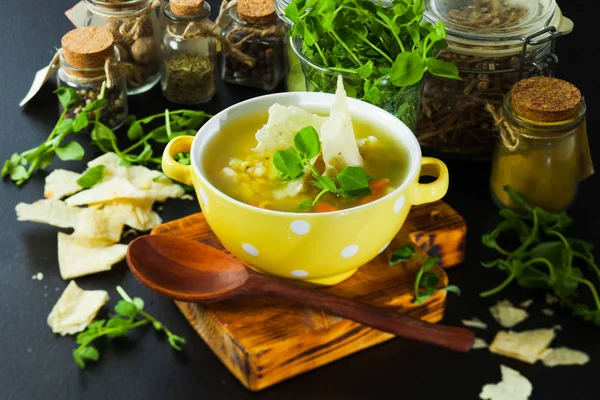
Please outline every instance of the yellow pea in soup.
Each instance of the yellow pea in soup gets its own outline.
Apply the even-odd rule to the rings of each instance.
[[[202,161],[202,165],[208,179],[218,190],[235,199],[250,205],[272,210],[288,212],[326,212],[346,209],[374,201],[386,195],[402,184],[406,177],[409,167],[409,159],[407,150],[397,143],[383,130],[364,121],[358,120],[352,121],[359,152],[363,162],[363,167],[370,180],[371,195],[345,198],[331,193],[324,193],[311,208],[300,208],[301,204],[315,200],[322,190],[310,183],[315,181],[309,168],[303,177],[291,181],[282,179],[280,173],[273,163],[273,153],[261,153],[254,150],[257,145],[256,133],[267,123],[268,114],[264,113],[239,119],[228,124],[208,144]],[[314,161],[314,167],[322,174],[324,169],[322,155]]]

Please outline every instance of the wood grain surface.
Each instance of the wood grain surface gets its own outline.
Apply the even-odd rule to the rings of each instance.
[[[283,300],[268,298],[241,298],[205,305],[176,302],[178,307],[211,349],[244,386],[251,390],[256,391],[395,337],[393,336],[320,311]],[[386,251],[361,268],[349,279],[335,286],[320,289],[337,295],[355,299],[380,307],[385,307],[431,322],[439,322],[443,317],[446,292],[438,292],[423,305],[412,305],[414,277],[421,266],[419,261],[410,261],[391,267],[386,263],[394,249],[411,240],[428,254],[440,256],[443,267],[452,267],[463,260],[466,226],[464,220],[446,203],[438,202],[413,208],[403,228]],[[213,234],[201,213],[155,227],[151,234],[166,234],[194,239],[227,252]],[[447,277],[442,268],[436,266],[442,285],[447,284]]]

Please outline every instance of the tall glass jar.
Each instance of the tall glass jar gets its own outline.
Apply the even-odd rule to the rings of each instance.
[[[285,43],[286,41],[285,52],[285,56],[286,62],[285,66],[286,74],[286,85],[288,91],[306,91],[306,84],[300,60],[296,55],[292,49],[290,40],[291,40],[289,33],[293,24],[291,20],[285,16],[285,8],[290,4],[291,0],[275,0],[274,4],[276,13],[279,18],[284,24],[286,30]]]
[[[486,109],[487,103],[500,110],[504,96],[516,82],[524,76],[537,75],[552,76],[557,59],[554,53],[554,39],[572,30],[573,23],[564,17],[554,0],[426,0],[426,19],[433,23],[441,21],[446,25],[448,47],[440,52],[438,58],[452,62],[459,68],[462,81],[443,79],[429,75],[425,80],[417,136],[423,146],[448,155],[458,155],[473,158],[486,158],[490,156],[494,145],[493,124],[492,116]]]
[[[493,199],[501,207],[517,208],[503,188],[507,185],[519,192],[532,204],[551,212],[559,212],[567,208],[574,201],[580,181],[593,173],[585,125],[586,105],[577,88],[567,82],[552,78],[530,78],[516,84],[505,97],[501,113],[491,110],[500,133],[498,137],[492,163],[492,171],[490,183]]]
[[[201,24],[208,19],[211,10],[210,5],[202,0],[172,0],[164,8],[164,29],[161,46],[162,56],[161,68],[162,72],[161,85],[164,96],[170,101],[180,104],[197,104],[209,101],[215,94],[215,69],[216,59],[215,40],[211,37],[206,36]]]
[[[106,28],[113,34],[126,74],[128,94],[132,95],[145,92],[152,88],[160,79],[158,43],[159,37],[156,10],[160,5],[160,0],[126,0],[117,2],[109,0],[85,0],[90,15],[86,20],[88,26],[97,26]]]
[[[113,39],[109,32],[96,28],[83,28],[74,29],[62,37],[62,48],[59,53],[59,68],[57,74],[57,82],[59,87],[67,87],[75,90],[79,97],[80,103],[66,112],[66,118],[74,119],[90,104],[101,97],[107,99],[107,104],[100,110],[99,121],[113,129],[119,128],[126,120],[128,113],[127,89],[125,76],[121,72],[120,57],[117,47],[113,45]],[[90,112],[87,117],[91,121],[96,118],[96,113]],[[90,52],[89,48],[94,48],[99,51],[94,53]],[[62,114],[64,110],[61,105],[58,111]]]
[[[232,7],[230,11],[231,22],[223,29],[223,37],[235,48],[250,57],[251,62],[241,60],[233,54],[225,47],[222,52],[222,79],[226,82],[268,90],[272,90],[276,88],[284,77],[285,59],[285,26],[276,17],[273,0],[239,0],[236,6]]]

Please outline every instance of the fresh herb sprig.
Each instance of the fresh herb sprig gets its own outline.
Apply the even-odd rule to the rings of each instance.
[[[381,103],[383,94],[380,90],[382,83],[390,81],[395,87],[404,87],[413,85],[421,81],[426,72],[445,78],[460,79],[457,67],[453,64],[435,58],[435,52],[446,47],[446,31],[442,21],[435,24],[423,21],[425,10],[424,0],[394,0],[391,6],[384,5],[382,1],[354,0],[292,0],[285,10],[286,16],[294,23],[291,34],[302,39],[302,54],[316,64],[338,72],[352,74],[364,83],[348,95],[376,104]],[[330,84],[316,79],[311,79],[315,84],[323,86]],[[319,87],[319,91],[329,91],[327,87]]]
[[[121,165],[126,166],[137,164],[145,165],[149,163],[159,165],[162,161],[161,155],[154,156],[153,143],[164,144],[178,136],[188,135],[193,136],[197,133],[198,128],[211,116],[203,111],[191,110],[185,110],[169,111],[168,108],[165,112],[152,115],[138,120],[135,116],[130,115],[127,121],[128,126],[127,135],[129,140],[134,143],[122,150],[113,131],[102,123],[97,123],[91,133],[92,143],[105,152],[113,152],[118,155],[121,160]],[[164,123],[146,133],[143,127],[164,119]],[[177,160],[184,163],[189,160],[189,155],[178,155]]]
[[[427,257],[423,254],[417,253],[415,248],[411,243],[406,243],[396,250],[392,255],[389,261],[390,266],[410,260],[415,256],[425,261],[416,276],[414,286],[414,297],[413,304],[422,304],[439,290],[442,290],[460,295],[460,289],[455,285],[451,285],[441,288],[436,288],[439,283],[439,275],[431,271],[437,265],[440,260],[438,257]]]
[[[99,357],[99,351],[90,344],[101,337],[115,338],[127,335],[131,330],[145,325],[152,324],[156,331],[165,333],[167,337],[168,342],[172,348],[178,351],[182,350],[181,345],[186,343],[184,338],[174,334],[153,316],[144,311],[144,301],[138,297],[131,298],[122,287],[117,286],[117,291],[122,298],[114,307],[116,315],[108,320],[99,320],[88,325],[87,329],[77,335],[77,342],[80,346],[73,350],[73,357],[78,366],[83,369],[88,361],[98,361]]]
[[[481,264],[487,268],[497,268],[506,272],[509,276],[496,287],[480,294],[483,298],[499,293],[514,282],[526,289],[541,289],[552,291],[562,304],[572,310],[573,314],[600,326],[600,300],[598,286],[584,276],[583,270],[574,264],[581,261],[600,281],[600,269],[596,263],[592,253],[593,245],[580,239],[567,238],[563,232],[573,221],[565,212],[551,213],[539,207],[530,205],[522,195],[508,186],[503,187],[513,203],[529,216],[529,221],[522,220],[516,212],[510,209],[502,209],[499,214],[503,219],[496,229],[482,237],[482,241],[485,246],[497,251],[503,257]],[[502,235],[516,238],[520,244],[513,250],[509,250],[499,244],[498,240]],[[592,296],[593,306],[583,303],[578,292],[581,287],[585,287]]]
[[[318,134],[312,125],[301,129],[294,137],[294,146],[288,149],[278,151],[274,154],[273,163],[278,170],[280,178],[284,180],[291,180],[299,178],[305,175],[307,170],[311,173],[313,178],[309,183],[322,191],[314,199],[300,203],[300,209],[308,210],[315,206],[324,194],[329,193],[344,198],[363,196],[370,196],[372,192],[369,182],[370,179],[362,167],[345,167],[334,179],[325,175],[321,175],[310,162],[321,153],[321,145]]]
[[[57,157],[64,161],[81,160],[84,155],[84,149],[77,141],[71,141],[63,145],[67,137],[73,133],[78,133],[90,125],[90,118],[93,114],[100,115],[97,111],[106,105],[107,101],[104,97],[105,85],[103,85],[101,93],[97,99],[86,106],[74,119],[66,118],[67,112],[81,104],[80,96],[75,89],[61,87],[55,91],[62,106],[63,110],[56,124],[47,139],[37,147],[21,153],[15,153],[5,162],[1,173],[2,177],[10,176],[17,186],[20,186],[28,180],[34,172],[47,166]]]

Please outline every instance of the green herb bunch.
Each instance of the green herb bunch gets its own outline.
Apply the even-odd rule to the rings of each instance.
[[[280,178],[284,180],[296,179],[306,175],[307,168],[315,179],[308,182],[322,191],[313,200],[300,203],[300,209],[308,210],[315,206],[319,200],[324,194],[329,193],[344,198],[372,195],[372,191],[369,183],[370,179],[362,167],[346,167],[334,178],[321,175],[310,162],[321,153],[321,145],[318,134],[313,126],[307,126],[299,131],[294,138],[294,147],[284,150],[277,151],[274,155],[273,162],[279,173]]]
[[[348,96],[362,99],[375,105],[379,105],[403,119],[410,126],[416,123],[415,111],[420,91],[409,90],[410,100],[400,95],[399,87],[411,87],[420,83],[426,72],[445,78],[460,79],[456,65],[435,58],[436,52],[446,47],[446,32],[442,21],[435,24],[423,21],[425,9],[424,0],[400,0],[386,1],[354,0],[292,0],[284,13],[293,22],[292,37],[301,39],[301,52],[312,63],[338,73],[346,74]],[[318,91],[331,92],[335,89],[335,77],[316,70],[312,71],[305,70],[308,79]]]
[[[2,177],[9,176],[19,187],[28,180],[34,172],[47,166],[58,156],[62,161],[81,160],[85,153],[83,148],[77,141],[71,141],[63,145],[68,136],[74,133],[78,133],[87,128],[94,116],[99,116],[99,110],[108,104],[104,97],[105,85],[103,84],[100,96],[84,108],[80,114],[74,119],[66,118],[67,112],[81,104],[81,99],[76,90],[69,88],[60,88],[55,91],[63,109],[58,121],[45,141],[37,147],[26,151],[20,154],[15,153],[5,162],[1,173]]]
[[[87,329],[77,335],[77,342],[80,346],[73,350],[73,356],[75,361],[80,368],[85,368],[86,362],[99,360],[99,353],[97,349],[89,344],[102,337],[115,338],[127,335],[131,330],[145,325],[152,324],[156,331],[165,333],[167,337],[168,342],[173,349],[180,351],[182,350],[181,345],[186,343],[185,339],[174,334],[155,318],[144,311],[144,301],[138,297],[131,298],[122,287],[118,286],[117,291],[122,298],[114,308],[116,315],[108,320],[99,320],[88,325]]]
[[[37,147],[19,154],[15,153],[5,162],[1,174],[2,178],[8,176],[19,186],[26,182],[37,170],[46,168],[56,156],[63,161],[81,160],[86,152],[76,140],[63,145],[66,138],[73,133],[80,133],[91,126],[91,135],[92,143],[104,152],[114,152],[120,157],[122,166],[154,164],[161,165],[161,157],[154,154],[153,144],[164,144],[176,136],[187,135],[194,136],[199,128],[211,115],[196,110],[180,110],[156,114],[138,120],[131,114],[127,121],[127,137],[133,143],[122,150],[113,130],[99,120],[101,109],[107,105],[107,101],[104,97],[106,88],[105,82],[97,99],[85,107],[75,119],[66,118],[67,112],[81,104],[81,98],[75,89],[62,87],[55,91],[63,108],[62,114],[46,141]],[[177,161],[189,165],[189,153],[176,155]],[[162,120],[164,123],[145,133],[143,127]],[[101,175],[98,179],[99,170],[93,170],[96,182],[101,180]],[[87,186],[78,182],[82,187]]]
[[[503,219],[495,230],[483,236],[482,241],[484,245],[497,251],[502,257],[490,262],[482,263],[485,268],[499,268],[509,275],[499,286],[480,294],[483,298],[500,292],[513,282],[523,287],[531,289],[544,289],[553,292],[563,305],[571,309],[573,314],[600,326],[600,298],[598,294],[598,285],[594,285],[593,281],[585,278],[583,270],[574,264],[580,263],[588,268],[600,282],[600,271],[592,253],[593,245],[582,240],[566,237],[564,231],[573,221],[565,212],[551,213],[539,207],[531,206],[522,195],[505,185],[505,190],[514,204],[526,213],[529,218],[527,222],[511,209],[504,209],[499,212]],[[498,240],[502,235],[518,238],[519,245],[513,251],[499,245]],[[578,291],[583,286],[592,294],[593,306],[583,303]]]
[[[416,276],[414,286],[414,297],[413,304],[422,304],[439,290],[442,290],[460,295],[462,291],[455,285],[450,285],[440,288],[436,288],[439,284],[439,275],[431,271],[441,260],[437,257],[428,257],[422,254],[416,252],[414,245],[410,243],[406,243],[396,250],[392,255],[389,261],[390,266],[403,262],[411,260],[415,256],[423,260],[423,264]]]

